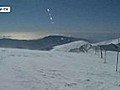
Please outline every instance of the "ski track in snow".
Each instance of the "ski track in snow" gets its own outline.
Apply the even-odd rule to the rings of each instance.
[[[105,64],[104,65],[103,60],[98,57],[98,56],[91,53],[68,53],[64,52],[40,51],[24,50],[14,49],[7,49],[1,48],[0,51],[1,55],[0,56],[0,90],[120,90],[120,73],[116,73],[114,69],[114,64],[109,63]]]

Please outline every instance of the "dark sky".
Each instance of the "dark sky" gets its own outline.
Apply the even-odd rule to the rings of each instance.
[[[120,0],[0,0],[0,4],[3,5],[9,5],[13,8],[11,13],[0,13],[0,21],[1,19],[0,26],[0,34],[3,35],[21,38],[25,37],[34,38],[31,36],[38,37],[39,37],[50,34],[60,34],[73,36],[92,39],[94,38],[100,40],[104,39],[115,38],[119,36],[120,32]],[[49,18],[52,17],[52,20]],[[46,10],[49,9],[49,11]]]

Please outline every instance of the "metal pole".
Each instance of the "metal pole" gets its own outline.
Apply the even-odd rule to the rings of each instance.
[[[100,45],[101,57],[102,58],[103,58],[102,47]]]
[[[96,56],[96,46],[94,49],[95,52],[94,52]]]
[[[116,68],[116,73],[118,70],[118,64],[119,56],[119,52],[117,52],[117,57]]]
[[[106,63],[106,49],[105,52],[105,59],[104,63]]]

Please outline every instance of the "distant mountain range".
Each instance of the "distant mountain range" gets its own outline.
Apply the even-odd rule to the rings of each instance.
[[[62,36],[54,35],[50,35],[52,36],[48,36],[40,39],[32,40],[19,40],[15,39],[5,38],[0,39],[0,47],[7,48],[16,48],[27,49],[42,50],[50,50],[55,46],[64,44],[69,43],[75,41],[82,40],[87,41],[89,40],[83,39],[70,37]]]

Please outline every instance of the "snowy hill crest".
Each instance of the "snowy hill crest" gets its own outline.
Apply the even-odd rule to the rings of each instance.
[[[54,47],[55,48],[51,51],[57,51],[70,52],[87,52],[88,50],[91,46],[92,45],[88,42],[80,40],[81,41],[77,41],[66,44],[61,45]]]

